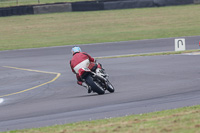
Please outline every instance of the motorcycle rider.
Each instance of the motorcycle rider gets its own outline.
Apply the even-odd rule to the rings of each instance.
[[[96,68],[101,68],[102,70],[102,67],[100,63],[96,63],[95,59],[90,56],[90,55],[86,53],[81,51],[81,48],[76,46],[77,47],[73,47],[71,51],[73,56],[71,60],[70,61],[70,65],[73,73],[76,74],[77,82],[77,84],[82,86],[88,89],[88,93],[91,93],[91,87],[84,82],[81,78],[78,72],[80,68],[89,68],[90,70],[95,72]]]

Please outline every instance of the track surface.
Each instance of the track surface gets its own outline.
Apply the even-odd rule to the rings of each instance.
[[[200,104],[200,55],[175,55],[159,56],[137,57],[106,59],[97,60],[102,63],[107,72],[110,76],[110,80],[115,87],[116,92],[112,94],[108,93],[104,95],[88,94],[86,89],[81,87],[76,84],[75,75],[70,71],[69,62],[71,58],[71,50],[72,46],[65,47],[44,48],[36,49],[5,51],[0,52],[0,111],[0,131],[37,127],[87,120],[101,119],[110,117],[114,117],[169,109]],[[95,57],[117,55],[147,53],[166,51],[174,51],[174,38],[163,39],[149,40],[108,43],[81,46],[82,50],[90,54]],[[186,49],[199,49],[199,44],[200,36],[194,37],[185,37],[186,41]],[[53,80],[57,73],[62,73],[54,82]],[[2,66],[10,66],[24,69],[7,68]],[[25,69],[38,70],[36,71],[29,71]],[[55,74],[44,72],[57,72]],[[9,97],[5,95],[10,94]]]

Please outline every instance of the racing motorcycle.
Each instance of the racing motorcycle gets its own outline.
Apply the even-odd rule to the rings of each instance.
[[[80,69],[79,70],[79,74],[83,81],[87,83],[87,85],[89,85],[90,86],[92,91],[95,92],[100,95],[104,94],[106,90],[110,92],[111,93],[113,93],[115,90],[113,86],[108,79],[108,74],[106,74],[105,70],[101,68],[96,68],[95,72],[94,72],[88,68],[82,68]]]

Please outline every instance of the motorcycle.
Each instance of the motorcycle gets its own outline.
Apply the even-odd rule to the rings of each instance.
[[[115,90],[113,86],[108,79],[108,74],[106,74],[105,70],[101,68],[96,68],[96,70],[94,72],[92,71],[88,68],[83,68],[79,69],[79,75],[82,79],[85,82],[90,86],[92,91],[95,92],[100,95],[104,94],[106,90],[110,92],[111,93],[113,93]]]

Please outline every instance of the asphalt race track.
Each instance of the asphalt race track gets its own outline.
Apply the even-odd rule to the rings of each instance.
[[[20,50],[2,51],[0,53],[0,131],[38,127],[51,125],[68,123],[86,120],[91,120],[122,116],[133,114],[137,114],[163,110],[195,105],[200,105],[200,54],[192,54],[152,56],[148,56],[121,58],[99,59],[98,62],[102,63],[107,72],[110,76],[110,80],[115,87],[116,92],[111,94],[107,93],[104,95],[98,95],[94,93],[88,94],[86,89],[76,84],[76,79],[69,66],[69,60],[72,58],[71,51],[72,46],[65,46],[61,47],[56,47]],[[174,51],[174,38],[147,40],[122,42],[81,45],[83,51],[87,52],[94,57],[98,57],[118,55],[148,53],[168,51]],[[194,37],[185,37],[186,41],[186,49],[199,49],[200,36]]]

